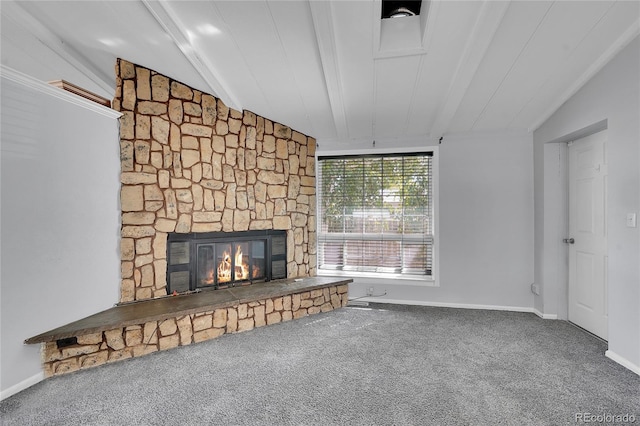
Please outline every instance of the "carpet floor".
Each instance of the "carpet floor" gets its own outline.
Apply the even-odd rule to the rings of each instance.
[[[581,423],[586,419],[601,424],[624,424],[624,418],[640,423],[640,377],[603,356],[607,344],[566,322],[544,320],[527,313],[389,305],[378,304],[367,308],[351,307],[233,335],[226,335],[214,340],[48,379],[0,402],[0,416],[3,425],[409,425],[556,425]]]

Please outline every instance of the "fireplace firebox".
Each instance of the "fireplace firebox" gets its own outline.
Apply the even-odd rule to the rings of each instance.
[[[180,234],[176,233],[169,234],[167,248],[167,277],[168,293],[194,291],[201,289],[216,289],[286,278],[286,231],[274,230],[263,230],[226,233],[222,232]]]

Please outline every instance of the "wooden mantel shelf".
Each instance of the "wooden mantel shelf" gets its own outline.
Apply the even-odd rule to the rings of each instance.
[[[204,312],[259,300],[320,289],[330,286],[346,285],[354,281],[350,279],[343,279],[332,277],[307,277],[296,279],[288,279],[218,290],[210,290],[187,294],[148,300],[119,305],[82,319],[29,338],[25,340],[25,344],[31,344],[56,341],[62,339],[106,331],[127,326]]]

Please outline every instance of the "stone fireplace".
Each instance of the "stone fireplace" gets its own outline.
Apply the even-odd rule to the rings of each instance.
[[[47,377],[213,339],[225,334],[241,332],[334,310],[348,305],[348,285],[352,280],[316,276],[315,185],[315,139],[250,112],[230,109],[220,100],[153,71],[119,59],[116,65],[117,85],[113,108],[123,113],[120,122],[121,176],[121,302],[114,307],[27,339],[25,344],[43,343],[43,370]]]
[[[286,239],[286,252],[283,257],[286,278],[316,276],[315,187],[315,139],[248,111],[241,112],[227,107],[222,101],[156,72],[120,59],[116,64],[117,86],[113,107],[123,114],[120,125],[122,235],[121,242],[121,302],[151,299],[186,290],[184,273],[180,284],[168,286],[167,273],[177,273],[176,266],[168,264],[168,236],[216,232],[221,233],[281,230]],[[189,278],[188,290],[195,290]]]

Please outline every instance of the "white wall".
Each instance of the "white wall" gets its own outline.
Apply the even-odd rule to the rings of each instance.
[[[565,257],[548,255],[557,249],[558,239],[564,237],[554,230],[563,228],[553,216],[553,211],[562,211],[562,201],[550,186],[554,174],[562,173],[563,163],[554,163],[552,151],[559,149],[555,145],[606,128],[608,140],[608,232],[609,261],[608,268],[609,356],[640,374],[640,250],[640,234],[637,228],[627,228],[625,222],[626,214],[640,211],[640,40],[637,37],[540,127],[534,133],[535,212],[536,280],[543,288],[543,295],[536,297],[535,306],[544,313],[566,318],[566,308],[557,297],[566,293],[566,280],[561,280],[555,271],[562,270]]]
[[[529,286],[533,283],[533,183],[532,134],[524,132],[503,131],[494,133],[479,133],[448,135],[438,147],[439,179],[438,228],[439,240],[439,267],[438,286],[428,286],[423,283],[412,281],[356,278],[350,288],[350,298],[366,295],[367,288],[374,287],[374,295],[388,293],[381,297],[361,299],[370,301],[469,307],[478,307],[533,311],[533,297]],[[325,155],[324,144],[317,154]],[[389,149],[396,153],[403,148]]]
[[[0,389],[4,398],[39,380],[43,376],[39,345],[23,345],[24,340],[35,335],[108,308],[118,301],[119,268],[119,160],[118,113],[2,67],[1,155],[1,259],[0,292],[1,315],[0,330]]]

